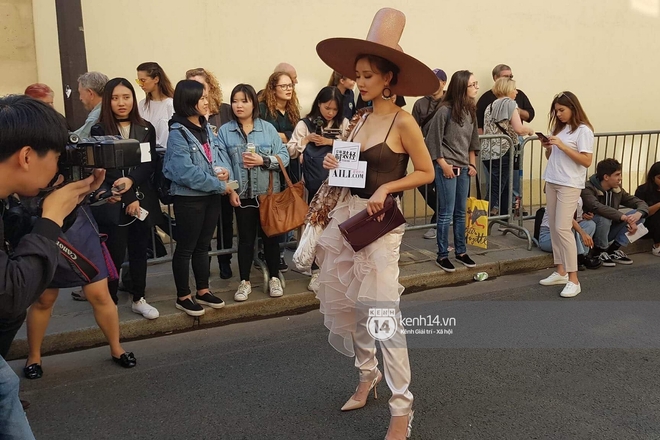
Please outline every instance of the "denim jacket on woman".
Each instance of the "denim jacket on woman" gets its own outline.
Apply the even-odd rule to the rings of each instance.
[[[229,170],[231,180],[231,167],[227,151],[219,144],[218,139],[212,132],[210,125],[205,125],[208,135],[208,140],[212,154],[212,161],[208,159],[200,142],[188,129],[178,122],[171,123],[163,167],[163,175],[172,181],[170,191],[171,195],[186,196],[206,196],[212,194],[223,194],[226,190],[226,182],[219,180],[213,170],[214,167],[219,166]]]
[[[246,139],[241,128],[235,120],[226,123],[217,131],[221,149],[226,149],[231,163],[233,178],[238,181],[239,187],[236,191],[242,199],[251,198],[267,193],[269,182],[269,175],[273,169],[273,193],[280,192],[280,182],[279,163],[274,156],[279,156],[285,167],[289,164],[289,154],[279,135],[273,126],[258,117],[254,122],[253,130],[248,134]],[[244,167],[242,153],[246,152],[246,143],[251,143],[255,145],[257,154],[270,157],[270,165],[267,169],[263,167],[255,167],[249,170]]]

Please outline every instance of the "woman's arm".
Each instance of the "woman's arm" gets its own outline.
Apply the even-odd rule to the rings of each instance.
[[[510,118],[511,125],[516,133],[521,136],[530,135],[534,135],[534,131],[530,128],[524,126],[520,116],[519,109],[515,108],[513,112],[511,119]]]
[[[309,141],[309,130],[305,122],[301,120],[296,126],[291,136],[291,139],[287,142],[286,146],[289,154],[291,158],[296,158],[302,153],[306,146]]]

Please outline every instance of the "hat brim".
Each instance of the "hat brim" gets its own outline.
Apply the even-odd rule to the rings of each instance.
[[[393,93],[402,96],[421,96],[433,94],[439,87],[439,80],[429,67],[413,57],[393,48],[365,40],[350,38],[331,38],[319,42],[316,47],[317,54],[331,68],[346,77],[352,79],[356,79],[355,64],[356,57],[362,54],[379,56],[395,64],[400,70],[395,86],[390,87]]]

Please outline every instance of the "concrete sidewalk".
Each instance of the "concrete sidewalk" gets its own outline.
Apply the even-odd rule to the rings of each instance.
[[[206,307],[206,314],[198,319],[190,317],[175,308],[175,292],[170,262],[149,267],[146,296],[148,302],[159,310],[161,316],[155,320],[147,320],[131,311],[131,299],[127,293],[120,292],[119,314],[122,339],[133,339],[190,330],[203,326],[225,324],[233,322],[253,320],[276,315],[298,313],[317,308],[319,304],[313,293],[306,290],[310,278],[294,270],[291,260],[293,253],[287,249],[285,257],[291,269],[285,274],[286,283],[285,296],[275,299],[269,298],[263,291],[263,276],[259,270],[253,269],[252,280],[253,290],[248,301],[237,304],[232,299],[238,285],[237,259],[232,257],[233,278],[229,280],[220,280],[217,259],[213,259],[211,266],[211,289],[228,304],[223,309],[215,310]],[[472,277],[477,272],[487,272],[490,278],[510,274],[552,267],[552,256],[534,247],[530,252],[526,248],[527,242],[510,234],[502,236],[496,224],[489,239],[489,249],[471,248],[467,251],[477,264],[477,268],[469,269],[457,264],[456,273],[446,273],[435,265],[437,245],[435,240],[423,239],[424,230],[408,231],[404,236],[401,248],[400,269],[400,282],[406,289],[405,293],[470,282],[476,283]],[[44,355],[59,352],[85,348],[106,344],[105,339],[95,322],[91,306],[86,302],[79,302],[71,299],[71,289],[61,289],[42,348]],[[8,357],[12,359],[28,356],[25,324],[19,332]],[[629,253],[648,251],[650,241],[640,240],[628,249]]]

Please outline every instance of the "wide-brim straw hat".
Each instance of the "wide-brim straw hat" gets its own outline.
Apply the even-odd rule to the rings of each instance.
[[[356,79],[355,62],[358,55],[375,55],[383,58],[393,63],[400,69],[396,85],[390,87],[392,93],[402,96],[420,96],[433,94],[439,87],[438,79],[430,68],[415,58],[403,52],[399,45],[399,41],[405,26],[405,15],[400,11],[390,8],[383,8],[376,13],[368,33],[366,40],[351,38],[332,38],[321,41],[316,48],[319,57],[330,67],[345,77],[352,79]]]

